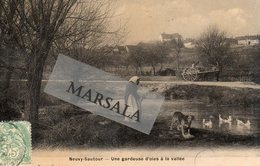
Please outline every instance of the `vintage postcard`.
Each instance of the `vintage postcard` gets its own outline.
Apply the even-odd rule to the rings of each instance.
[[[260,162],[260,6],[260,0],[109,0],[0,0],[0,166],[18,165],[49,166],[134,165],[192,165],[196,166],[211,165],[243,165],[258,166]]]

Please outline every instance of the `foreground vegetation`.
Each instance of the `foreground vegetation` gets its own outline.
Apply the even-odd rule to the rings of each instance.
[[[71,148],[80,148],[93,147],[98,148],[139,147],[143,148],[170,147],[205,147],[209,146],[213,147],[228,146],[255,146],[259,144],[259,135],[234,135],[227,133],[222,133],[192,128],[191,133],[196,137],[191,140],[183,140],[178,133],[173,135],[168,133],[168,122],[164,118],[158,117],[150,135],[147,135],[125,126],[107,119],[90,113],[77,107],[71,105],[44,94],[43,102],[39,111],[39,121],[38,138],[33,147],[50,148],[56,147]],[[221,105],[233,105],[246,107],[257,106],[260,102],[259,90],[246,88],[236,88],[207,86],[191,85],[177,85],[164,89],[156,89],[154,85],[150,86],[147,85],[147,87],[154,90],[163,92],[167,100],[183,100],[193,102],[202,102],[206,104],[218,106]]]
[[[188,147],[204,147],[239,146],[239,147],[246,146],[254,146],[258,144],[257,140],[258,136],[249,136],[233,135],[225,133],[218,133],[200,129],[192,129],[191,133],[196,137],[191,140],[184,140],[178,134],[172,135],[167,132],[168,126],[165,121],[161,121],[158,118],[155,124],[150,135],[147,135],[125,126],[98,116],[79,111],[79,109],[72,109],[68,106],[66,110],[61,106],[57,107],[41,109],[40,114],[40,137],[38,141],[34,146],[34,148],[87,148],[91,147],[98,148],[152,148],[161,147],[170,148],[175,147],[179,148]],[[102,123],[106,121],[106,124]]]

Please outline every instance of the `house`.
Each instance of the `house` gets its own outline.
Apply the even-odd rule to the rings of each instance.
[[[195,39],[190,38],[186,38],[183,42],[184,43],[184,47],[189,48],[194,48],[196,43]]]
[[[120,46],[116,45],[113,49],[114,54],[118,54],[123,55],[127,53],[127,50],[125,46]]]
[[[226,38],[226,41],[231,45],[237,45],[238,44],[238,40],[235,38]]]
[[[139,51],[139,47],[135,45],[126,45],[125,48],[128,54],[129,53],[132,54],[130,53],[135,53]]]
[[[257,45],[259,44],[260,36],[258,35],[250,35],[246,36],[240,36],[235,38],[238,40],[238,45]]]
[[[167,34],[164,32],[162,34],[161,32],[160,38],[161,42],[165,42],[170,41],[174,39],[177,41],[178,40],[182,39],[182,37],[179,33]]]

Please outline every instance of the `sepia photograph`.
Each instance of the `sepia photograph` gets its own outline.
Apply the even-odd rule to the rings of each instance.
[[[243,163],[254,166],[260,164],[260,19],[260,1],[255,0],[115,0],[0,0],[0,7],[0,165],[34,165],[38,166],[53,165],[73,166],[78,165],[200,165],[232,165],[232,161],[238,165]],[[230,161],[224,162],[225,157],[230,157]]]

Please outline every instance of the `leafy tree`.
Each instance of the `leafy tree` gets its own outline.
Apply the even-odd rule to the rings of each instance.
[[[141,48],[141,53],[143,57],[144,55],[145,64],[151,66],[153,71],[153,75],[156,75],[156,67],[160,66],[159,67],[159,71],[160,70],[163,68],[163,64],[167,61],[167,55],[169,54],[169,50],[165,46],[164,44],[160,42],[155,42],[157,43],[139,43],[139,45]]]

